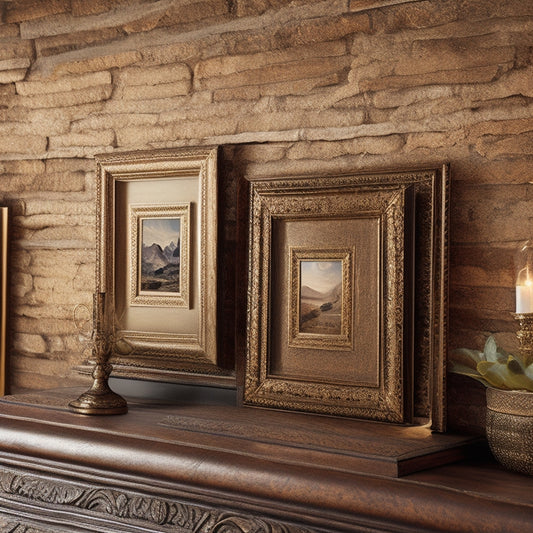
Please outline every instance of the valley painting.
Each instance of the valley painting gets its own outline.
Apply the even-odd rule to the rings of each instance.
[[[141,265],[140,288],[142,292],[180,293],[180,252],[181,218],[146,218],[141,220],[141,242],[140,261]]]
[[[299,332],[306,334],[329,335],[340,335],[342,331],[342,261],[301,260],[300,269]]]

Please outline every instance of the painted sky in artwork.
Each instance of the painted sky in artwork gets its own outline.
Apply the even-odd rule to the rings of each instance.
[[[300,266],[301,286],[307,286],[322,293],[326,293],[330,291],[342,281],[342,261],[306,261],[300,261]]]
[[[180,236],[180,228],[181,218],[148,218],[142,220],[142,234],[143,246],[150,246],[155,243],[164,248],[171,242],[177,243]]]

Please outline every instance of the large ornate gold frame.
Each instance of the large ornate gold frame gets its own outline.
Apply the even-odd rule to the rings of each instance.
[[[172,149],[130,152],[96,156],[98,177],[97,200],[98,209],[97,232],[99,239],[97,246],[97,290],[106,294],[106,301],[111,308],[108,315],[114,340],[111,360],[114,368],[113,375],[151,380],[229,385],[234,381],[218,364],[217,341],[217,147]],[[140,304],[131,297],[138,251],[133,239],[130,221],[132,208],[146,206],[153,213],[159,209],[170,213],[187,203],[188,234],[187,305],[181,300],[154,298],[148,302],[143,295]]]
[[[308,411],[385,421],[430,424],[434,430],[444,431],[446,426],[445,376],[447,332],[448,199],[449,179],[447,165],[442,168],[332,176],[297,176],[284,179],[250,179],[248,213],[248,330],[244,341],[245,363],[240,372],[243,405]],[[379,383],[375,384],[357,382],[341,383],[325,374],[309,378],[306,369],[301,376],[272,363],[272,359],[283,357],[289,347],[280,343],[273,306],[276,298],[286,301],[289,293],[276,271],[284,250],[275,243],[281,233],[277,228],[284,221],[348,220],[368,216],[378,218],[380,230],[380,295],[381,300],[379,342]],[[355,290],[354,307],[355,325],[361,309],[360,294]],[[362,247],[355,244],[358,260],[366,260],[359,257]],[[338,351],[337,362],[342,365],[342,351]],[[347,245],[351,245],[350,236],[345,234]],[[362,335],[373,335],[368,329]]]
[[[394,422],[411,422],[412,383],[409,377],[410,360],[404,352],[404,337],[410,337],[403,315],[412,302],[404,282],[409,276],[410,255],[407,229],[413,226],[407,219],[415,213],[410,204],[411,188],[403,184],[392,187],[368,187],[359,191],[337,180],[318,177],[303,181],[265,181],[251,183],[251,276],[249,289],[248,352],[244,390],[244,404],[292,409]],[[346,328],[354,332],[351,349],[338,350],[338,336],[317,335],[315,347],[309,338],[304,346],[289,337],[286,342],[284,330],[291,325],[298,310],[289,304],[287,318],[282,311],[289,303],[295,304],[286,287],[295,284],[289,249],[303,244],[315,249],[314,256],[328,255],[330,247],[360,249],[354,266],[357,282],[349,278],[343,284],[353,305],[353,321]],[[288,270],[288,284],[284,273]]]

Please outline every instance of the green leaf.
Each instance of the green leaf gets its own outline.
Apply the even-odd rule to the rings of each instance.
[[[509,354],[507,361],[507,366],[509,371],[514,374],[522,374],[522,376],[525,372],[525,369],[521,361],[513,356]]]
[[[498,348],[493,336],[489,336],[485,344],[483,353],[487,361],[495,362],[499,362],[498,352]]]
[[[505,382],[505,378],[502,374],[503,369],[507,367],[499,363],[490,361],[482,361],[477,365],[477,369],[484,379],[488,381],[491,386],[502,389],[508,389]]]
[[[504,364],[486,361],[478,363],[478,370],[483,377],[485,379],[494,387],[502,389],[521,390],[526,390],[533,391],[533,380],[529,378],[520,368],[520,372],[515,372],[517,367],[514,363],[512,364],[513,370],[509,368],[508,364]]]

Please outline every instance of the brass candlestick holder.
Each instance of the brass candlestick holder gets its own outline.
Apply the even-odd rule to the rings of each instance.
[[[126,400],[110,389],[108,381],[113,366],[109,362],[112,347],[111,336],[104,328],[105,302],[105,293],[95,294],[93,315],[94,331],[94,338],[92,352],[95,363],[95,367],[92,373],[93,381],[91,388],[76,399],[69,403],[69,407],[75,412],[88,415],[106,415],[125,414],[128,410]]]
[[[517,313],[513,315],[519,324],[519,328],[517,332],[517,335],[519,343],[519,349],[523,364],[526,367],[533,363],[533,313]]]

